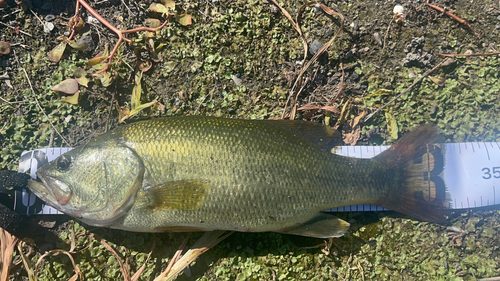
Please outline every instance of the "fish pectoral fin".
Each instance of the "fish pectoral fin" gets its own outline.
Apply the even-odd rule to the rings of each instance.
[[[146,190],[147,195],[151,202],[150,207],[156,209],[189,210],[196,209],[203,200],[207,191],[207,182],[200,180],[181,180],[179,181],[175,181],[167,182],[157,185]]]
[[[310,237],[321,238],[328,238],[339,237],[343,236],[348,229],[350,225],[349,223],[335,216],[323,213],[321,213],[316,216],[310,220],[298,226],[298,227],[286,229],[285,231],[279,231],[280,233],[297,235]]]

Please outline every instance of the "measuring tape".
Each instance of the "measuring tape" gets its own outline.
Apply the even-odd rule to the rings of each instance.
[[[444,169],[433,174],[430,170],[430,180],[443,184],[436,184],[436,188],[441,188],[451,196],[450,209],[458,209],[482,207],[500,204],[500,143],[492,142],[482,142],[480,143],[452,143],[440,145],[440,149],[444,151]],[[36,173],[37,168],[55,159],[60,155],[72,149],[70,148],[47,148],[23,152],[20,159],[19,172],[24,173],[29,170],[32,177],[36,178]],[[47,205],[28,190],[16,192],[15,196],[14,211],[21,214],[63,214]],[[391,146],[342,146],[335,153],[343,156],[359,158],[372,158]],[[378,206],[365,204],[342,207],[326,210],[332,212],[371,211],[388,210]]]

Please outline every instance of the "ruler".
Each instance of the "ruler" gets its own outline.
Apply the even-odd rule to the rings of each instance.
[[[444,169],[434,176],[443,181],[442,188],[451,195],[450,209],[463,209],[490,206],[500,204],[500,143],[494,142],[477,142],[473,143],[452,143],[440,145],[440,149],[444,151]],[[70,148],[45,148],[22,153],[19,166],[19,172],[24,173],[29,170],[32,177],[36,178],[36,169],[55,159],[60,155],[72,149]],[[16,192],[15,196],[14,211],[21,214],[62,214],[58,211],[47,205],[28,190]],[[359,158],[372,158],[391,146],[341,146],[334,153],[344,156]],[[326,210],[332,212],[373,211],[388,210],[378,206],[366,204],[348,206]]]

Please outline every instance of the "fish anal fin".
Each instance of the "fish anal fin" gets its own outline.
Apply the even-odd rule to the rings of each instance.
[[[166,182],[150,188],[145,191],[150,199],[150,207],[156,209],[192,210],[196,209],[203,200],[207,192],[207,182],[199,180],[180,180],[176,181]]]
[[[339,237],[343,236],[348,229],[350,225],[349,223],[335,216],[328,214],[320,213],[310,220],[306,222],[295,227],[289,228],[285,230],[278,232],[285,234],[290,234],[310,237],[319,238],[326,238]]]

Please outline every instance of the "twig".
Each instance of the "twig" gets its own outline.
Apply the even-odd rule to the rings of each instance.
[[[371,117],[382,110],[386,107],[391,104],[396,100],[409,91],[422,80],[439,67],[444,63],[450,60],[451,59],[447,59],[442,61],[434,67],[426,72],[418,79],[411,85],[401,93],[384,105],[368,115],[367,116],[364,120],[364,122],[368,121]]]
[[[30,9],[30,11],[40,22],[46,29],[46,30],[50,30],[48,26],[43,22],[39,16]]]
[[[134,16],[134,15],[130,9],[127,5],[124,0],[121,0],[122,3],[126,8],[128,10],[129,16]]]
[[[25,76],[27,80],[34,98],[39,109],[44,115],[45,116],[52,127],[63,141],[65,144],[69,146],[69,144],[66,140],[59,132],[55,127],[48,117],[43,109],[40,104],[37,98],[30,79],[25,69],[20,63],[17,56],[15,50],[13,53],[16,60],[16,61],[23,71]]]
[[[77,0],[76,7],[75,17],[79,17],[77,16],[79,9],[79,5],[81,5],[93,16],[103,24],[114,32],[119,37],[118,41],[110,54],[107,56],[108,60],[108,64],[102,69],[93,74],[96,75],[106,71],[111,63],[119,47],[124,40],[126,42],[130,44],[133,42],[131,40],[124,37],[124,34],[134,33],[144,31],[156,32],[158,30],[164,27],[168,22],[168,17],[163,24],[155,28],[141,27],[122,31],[117,28],[105,19],[98,13],[87,3],[83,0]],[[74,25],[73,30],[69,38],[70,40],[74,36],[75,32]]]
[[[4,23],[0,21],[0,25],[1,24],[12,29],[16,30],[16,28],[7,24]],[[23,34],[27,35],[31,37],[33,37],[32,35],[19,29],[19,32]]]
[[[328,266],[330,269],[331,270],[340,278],[345,281],[346,279],[343,277],[332,268],[333,267]]]
[[[9,16],[22,11],[22,9],[18,9],[8,14],[3,15],[2,18],[5,18]]]
[[[431,0],[427,0],[426,5],[450,17],[451,17],[460,23],[465,25],[471,30],[474,35],[478,35],[473,29],[469,23],[465,20],[464,20],[450,12],[446,11],[445,9],[435,5],[429,3],[430,1]]]
[[[342,72],[342,77],[341,82],[339,88],[335,97],[327,106],[328,107],[332,106],[336,101],[341,93],[344,86],[345,76],[343,65],[341,62],[340,65]],[[317,111],[321,109],[322,108],[318,108],[318,109],[311,110],[309,113],[304,116],[304,119],[308,119],[312,117]]]
[[[385,43],[390,29],[392,23],[395,19],[397,16],[398,15],[394,15],[391,19],[391,21],[390,21],[384,37],[382,45],[382,51],[385,47]]]
[[[0,100],[1,100],[11,106],[12,106],[12,103],[8,101],[1,97],[0,96]]]

